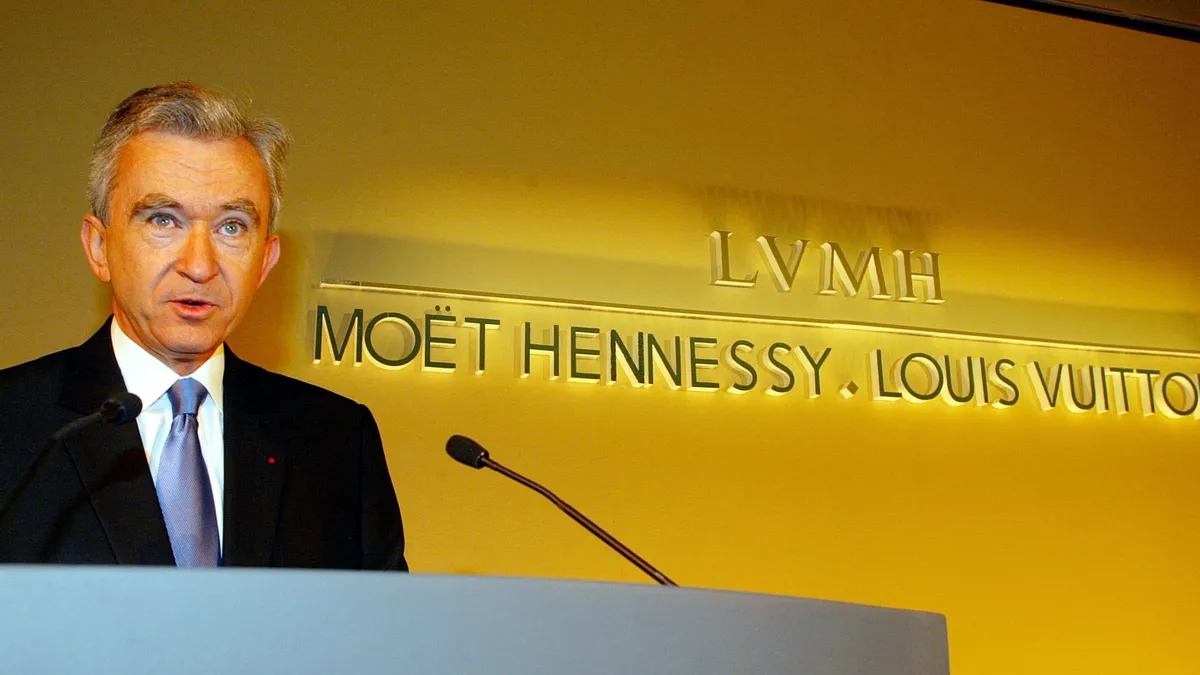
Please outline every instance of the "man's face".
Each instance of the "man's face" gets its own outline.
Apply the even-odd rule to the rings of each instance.
[[[228,336],[247,311],[255,293],[279,258],[279,237],[267,234],[270,200],[269,179],[261,159],[248,139],[200,140],[164,133],[146,133],[133,137],[120,152],[109,198],[109,221],[106,226],[93,214],[85,218],[80,236],[96,277],[112,285],[114,318],[129,337],[181,375],[197,369]]]

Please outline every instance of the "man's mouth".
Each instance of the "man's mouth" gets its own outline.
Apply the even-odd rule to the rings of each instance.
[[[202,299],[194,298],[178,298],[171,301],[171,304],[181,316],[193,319],[201,319],[211,315],[217,306],[211,302]]]

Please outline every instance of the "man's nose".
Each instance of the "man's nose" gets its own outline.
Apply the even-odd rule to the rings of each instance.
[[[214,277],[218,271],[216,253],[207,223],[195,222],[189,229],[181,251],[176,263],[176,271],[197,283],[203,283]]]

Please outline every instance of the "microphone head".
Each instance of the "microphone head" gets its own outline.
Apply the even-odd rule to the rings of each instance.
[[[100,413],[106,423],[119,425],[126,423],[136,418],[142,410],[142,401],[136,395],[126,392],[121,392],[110,397],[102,404]]]
[[[489,457],[488,452],[475,441],[467,437],[459,435],[452,435],[446,443],[446,452],[457,461],[473,468],[479,469],[484,466],[484,460]]]

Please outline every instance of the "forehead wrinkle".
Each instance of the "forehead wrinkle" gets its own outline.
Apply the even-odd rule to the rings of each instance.
[[[158,132],[145,132],[134,137],[118,153],[118,168],[114,173],[110,194],[117,193],[119,185],[132,192],[140,188],[151,192],[137,201],[144,208],[174,208],[198,217],[205,214],[216,218],[220,212],[234,211],[246,214],[257,226],[264,222],[270,210],[266,199],[270,194],[269,178],[262,160],[248,139],[199,139]],[[179,183],[182,194],[162,181],[172,184]],[[164,188],[168,188],[174,196],[166,195]]]

